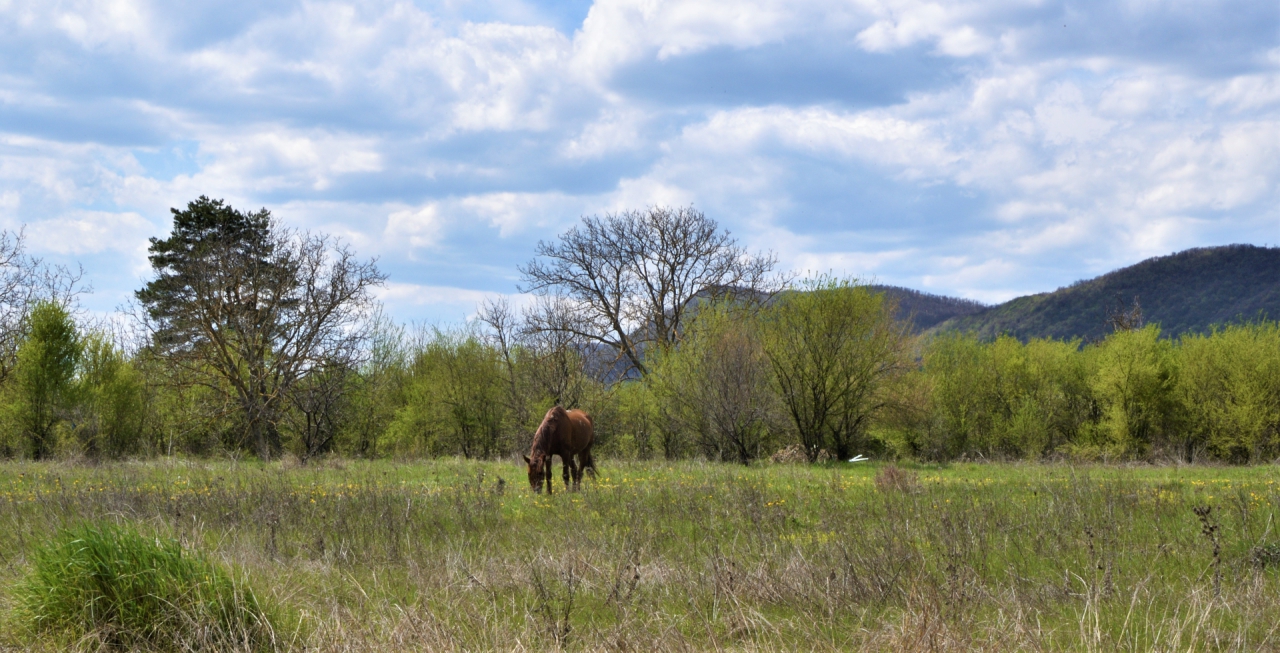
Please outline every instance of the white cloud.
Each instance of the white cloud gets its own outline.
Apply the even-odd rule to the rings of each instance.
[[[946,271],[941,274],[925,274],[921,280],[925,290],[945,294],[956,294],[987,303],[999,303],[1020,295],[1044,290],[1020,284],[1014,285],[1009,282],[1018,280],[1020,267],[1018,263],[1000,258],[987,258],[975,261],[967,257],[949,259],[944,258],[937,261],[937,265]]]
[[[468,196],[455,201],[456,210],[462,213],[473,215],[498,229],[500,238],[523,232],[534,226],[546,227],[553,224],[557,226],[568,217],[573,218],[585,208],[582,199],[556,192],[548,193],[518,193],[505,192]]]
[[[854,277],[865,283],[879,283],[877,272],[889,264],[899,262],[906,258],[919,253],[914,250],[899,250],[823,252],[803,252],[788,256],[785,262],[789,268],[802,275],[817,275],[831,273],[839,276]],[[821,243],[809,242],[810,247],[821,246]]]
[[[386,285],[378,291],[379,298],[384,301],[420,305],[443,303],[454,305],[475,305],[487,298],[492,297],[496,294],[464,288],[391,282]]]
[[[394,248],[409,248],[413,249],[434,247],[438,245],[443,229],[443,222],[437,203],[430,203],[424,206],[394,211],[388,216],[384,233],[386,241]]]
[[[234,178],[237,186],[251,188],[259,192],[280,189],[299,189],[326,190],[334,179],[352,173],[373,173],[383,169],[378,140],[369,137],[315,130],[300,132],[276,125],[259,125],[232,131],[221,128],[209,134],[210,141],[202,144],[202,154],[211,160],[196,177]]]
[[[884,52],[910,46],[922,41],[934,41],[939,52],[951,56],[966,57],[985,52],[993,48],[993,40],[965,22],[966,15],[972,13],[970,8],[961,3],[909,2],[875,3],[874,11],[880,18],[857,34],[857,40],[866,49],[876,52]]]
[[[102,2],[51,2],[42,7],[41,15],[27,17],[30,22],[45,21],[85,49],[111,49],[140,48],[149,49],[148,43],[155,31],[144,3],[128,0],[109,0]]]
[[[1064,84],[1049,91],[1048,96],[1035,107],[1035,115],[1040,128],[1044,131],[1046,143],[1050,145],[1061,145],[1073,142],[1087,142],[1096,140],[1106,135],[1114,124],[1114,122],[1097,117],[1091,107],[1087,106],[1084,98],[1078,87],[1072,84]]]
[[[516,311],[532,303],[535,297],[527,294],[489,292],[460,287],[390,282],[376,291],[378,299],[397,312],[412,314],[427,308],[437,321],[446,323],[474,319],[480,306],[486,301],[505,298]]]
[[[659,0],[598,0],[593,5],[574,41],[574,55],[577,69],[589,79],[602,80],[619,66],[648,57],[662,60],[695,53],[719,46],[743,49],[815,33],[832,33],[851,25],[865,24],[868,19],[864,10],[855,3],[828,3],[811,0],[743,0],[730,6],[711,0],[663,1]]]
[[[507,287],[537,240],[553,237],[581,216],[660,204],[695,204],[750,246],[776,250],[788,267],[831,268],[988,300],[1055,285],[1171,248],[1229,240],[1274,240],[1280,199],[1280,10],[1262,1],[1066,5],[1055,0],[851,0],[844,2],[748,0],[730,5],[704,0],[597,0],[576,31],[550,28],[545,17],[565,8],[511,0],[422,5],[396,0],[301,0],[280,5],[184,4],[182,11],[140,0],[13,2],[0,11],[0,212],[9,225],[30,222],[34,248],[62,257],[110,255],[136,263],[147,237],[166,223],[169,210],[205,193],[249,210],[265,205],[289,224],[333,233],[392,268],[446,276],[454,261],[471,265],[436,284],[396,286],[385,294],[410,316],[473,302],[469,288]],[[824,72],[834,49],[867,56],[847,64],[889,73],[857,82],[835,82]],[[723,79],[744,88],[725,100],[696,92]],[[626,70],[646,70],[638,84],[617,81]],[[794,60],[764,61],[784,50]]]
[[[598,159],[607,155],[633,150],[642,146],[640,129],[645,119],[645,113],[634,109],[627,110],[607,110],[596,120],[586,125],[579,134],[565,143],[560,150],[566,158],[584,160]]]
[[[17,211],[21,203],[21,195],[16,191],[11,190],[0,193],[0,211],[9,212]]]
[[[151,223],[137,213],[125,213],[94,211],[77,211],[64,217],[34,222],[27,225],[26,233],[28,246],[32,252],[80,255],[113,250],[128,253],[137,253],[146,249],[148,236],[154,235],[155,229]]]

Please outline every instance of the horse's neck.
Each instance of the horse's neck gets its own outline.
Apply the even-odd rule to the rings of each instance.
[[[540,453],[544,455],[549,455],[551,448],[551,438],[547,430],[540,429],[535,435],[532,445],[532,449],[533,453]]]

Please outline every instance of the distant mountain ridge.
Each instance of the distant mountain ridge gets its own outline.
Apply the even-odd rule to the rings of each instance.
[[[1164,336],[1174,337],[1189,332],[1206,332],[1217,324],[1260,318],[1280,319],[1280,248],[1238,244],[1225,246],[1197,248],[1150,259],[1055,291],[1016,298],[1004,303],[953,316],[924,328],[935,332],[952,331],[972,332],[986,339],[1006,333],[1018,338],[1100,339],[1113,330],[1107,321],[1118,306],[1130,307],[1136,298],[1146,324],[1159,323]]]
[[[896,317],[900,320],[909,320],[912,324],[913,330],[918,332],[929,329],[952,318],[974,314],[989,308],[985,304],[972,300],[931,294],[903,287],[879,285],[870,285],[869,290],[879,293],[884,293],[887,299],[896,303]]]

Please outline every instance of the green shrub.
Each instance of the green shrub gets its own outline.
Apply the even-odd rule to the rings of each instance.
[[[1216,458],[1238,463],[1270,459],[1280,454],[1280,324],[1273,322],[1259,322],[1221,327],[1208,335],[1192,334],[1183,336],[1178,347],[1181,366],[1177,392],[1188,416],[1184,437],[1184,458],[1190,463],[1196,449],[1203,446]]]
[[[742,306],[727,301],[703,304],[687,325],[679,346],[647,355],[650,372],[646,380],[659,407],[660,419],[681,431],[703,456],[711,460],[733,461],[745,464],[773,452],[781,444],[775,434],[784,431],[787,420],[782,404],[770,386],[772,371],[761,341],[761,333],[750,312]]]
[[[928,388],[931,418],[911,443],[916,454],[924,458],[945,459],[965,454],[985,457],[1037,459],[1053,452],[1065,444],[1073,442],[1091,425],[1092,394],[1089,386],[1091,357],[1080,350],[1078,341],[1034,340],[1024,343],[1007,335],[990,342],[982,342],[972,334],[944,334],[926,343],[922,369]]]
[[[399,453],[425,453],[429,455],[462,455],[469,458],[488,458],[515,449],[505,437],[502,364],[499,352],[482,341],[478,335],[471,330],[446,331],[435,329],[413,355],[405,391],[405,403],[396,413],[388,428],[388,438]]]
[[[104,457],[117,458],[140,451],[144,445],[144,430],[148,408],[143,379],[126,354],[119,349],[102,333],[89,333],[81,339],[82,351],[77,406],[71,412],[77,438],[84,454],[92,458]]]
[[[29,316],[30,332],[19,348],[10,388],[12,399],[9,408],[29,443],[29,451],[35,459],[51,457],[56,451],[58,427],[66,416],[68,407],[75,403],[74,375],[82,354],[82,346],[73,318],[64,306],[49,300],[36,303]]]
[[[761,320],[763,349],[773,371],[773,385],[792,422],[793,429],[812,461],[826,448],[840,460],[850,457],[868,447],[872,428],[892,401],[885,393],[891,382],[911,369],[908,332],[904,325],[894,319],[894,304],[857,281],[824,276],[803,280],[795,292],[780,295],[765,311]]]
[[[1100,412],[1095,443],[1112,453],[1125,457],[1145,454],[1153,448],[1166,448],[1177,440],[1183,424],[1183,414],[1174,392],[1178,384],[1178,362],[1174,342],[1160,338],[1159,326],[1150,325],[1142,329],[1116,332],[1094,348],[1096,365],[1090,384]]]
[[[17,617],[37,633],[69,633],[76,636],[99,636],[109,647],[142,647],[177,650],[262,650],[272,648],[273,632],[267,611],[250,589],[232,580],[225,571],[199,554],[186,551],[175,540],[145,537],[130,527],[88,524],[59,532],[54,539],[34,552],[34,568],[17,590]]]

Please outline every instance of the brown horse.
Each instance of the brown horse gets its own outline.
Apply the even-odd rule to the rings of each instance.
[[[594,436],[592,419],[583,410],[566,410],[557,405],[549,410],[535,433],[530,454],[525,456],[530,484],[534,492],[541,492],[545,480],[548,493],[552,493],[552,457],[558,455],[563,459],[563,477],[568,490],[572,473],[574,490],[579,487],[585,468],[595,473],[595,467],[590,451]],[[577,463],[573,462],[576,454]]]

